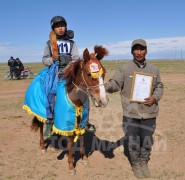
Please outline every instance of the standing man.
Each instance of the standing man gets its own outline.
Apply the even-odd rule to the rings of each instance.
[[[11,56],[9,60],[8,61],[8,65],[10,69],[11,80],[12,79],[13,81],[13,75],[16,76],[16,71],[15,73],[16,69],[16,63],[15,59]]]
[[[24,70],[24,66],[22,62],[19,58],[16,58],[16,61],[20,71],[23,71]]]
[[[150,171],[148,167],[148,162],[150,158],[151,150],[153,143],[153,134],[155,130],[156,124],[156,118],[158,114],[159,109],[158,102],[161,98],[163,93],[163,84],[161,80],[158,67],[151,64],[146,61],[145,57],[147,53],[147,45],[145,40],[141,39],[137,39],[132,42],[131,48],[131,52],[133,56],[133,60],[129,63],[123,64],[106,85],[106,92],[111,93],[116,92],[120,90],[120,94],[122,103],[123,113],[123,130],[125,135],[128,148],[129,155],[130,161],[134,175],[138,178],[144,178],[151,177]],[[153,75],[154,79],[153,78],[152,92],[151,96],[144,99],[144,102],[134,102],[130,101],[131,90],[134,72],[141,72],[151,74]]]
[[[21,71],[25,70],[24,69],[24,66],[22,62],[19,58],[16,58],[16,65],[18,66],[17,73],[17,77],[20,77],[21,75]]]

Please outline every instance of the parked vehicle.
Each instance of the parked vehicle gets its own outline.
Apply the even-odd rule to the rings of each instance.
[[[25,69],[19,73],[20,72],[14,73],[18,75],[15,76],[15,79],[29,79],[33,76],[33,72],[32,72],[31,68],[27,68]],[[9,71],[5,74],[4,78],[7,80],[10,80],[11,78],[10,71]]]

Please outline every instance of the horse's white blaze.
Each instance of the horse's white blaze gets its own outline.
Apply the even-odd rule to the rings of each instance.
[[[99,82],[100,96],[101,101],[105,106],[108,102],[106,95],[105,86],[103,84],[104,82],[102,77],[99,78]]]

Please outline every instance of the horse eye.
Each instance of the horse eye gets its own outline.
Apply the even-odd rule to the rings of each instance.
[[[89,77],[92,75],[89,73],[86,75]]]

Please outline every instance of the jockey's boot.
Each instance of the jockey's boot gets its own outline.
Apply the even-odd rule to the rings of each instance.
[[[95,126],[89,123],[87,125],[86,123],[85,129],[90,132],[95,133],[96,131],[96,130]]]
[[[47,119],[46,124],[46,128],[44,134],[44,138],[47,139],[52,135],[52,129],[53,123],[53,119]]]

